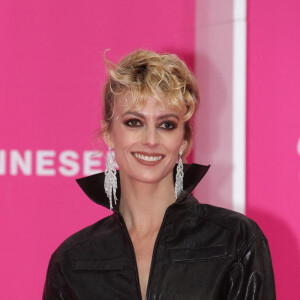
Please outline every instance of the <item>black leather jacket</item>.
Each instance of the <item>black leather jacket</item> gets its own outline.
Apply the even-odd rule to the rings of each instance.
[[[173,204],[167,208],[155,243],[146,296],[146,300],[241,299],[275,299],[275,286],[271,259],[267,241],[263,233],[255,222],[241,214],[225,209],[205,204],[201,204],[190,194],[210,167],[192,164],[184,166],[184,190]],[[49,263],[43,296],[44,300],[68,299],[95,300],[125,299],[127,300],[142,299],[136,261],[132,243],[122,216],[115,206],[113,214],[76,233],[64,241],[52,255]],[[101,173],[76,180],[80,186],[90,199],[101,205],[109,208],[109,202],[103,188],[105,174]],[[120,188],[117,197],[120,199]]]

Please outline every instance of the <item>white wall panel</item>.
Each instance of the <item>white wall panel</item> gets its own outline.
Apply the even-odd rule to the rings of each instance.
[[[237,6],[234,1],[206,0],[197,1],[196,14],[196,33],[195,70],[200,90],[200,105],[194,120],[194,162],[212,165],[205,179],[205,183],[198,186],[194,193],[200,202],[213,204],[244,212],[245,204],[245,42],[245,7],[240,0]]]

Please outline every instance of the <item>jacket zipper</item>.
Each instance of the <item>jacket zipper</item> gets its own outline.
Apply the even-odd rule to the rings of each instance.
[[[137,265],[136,258],[133,245],[130,237],[129,234],[128,230],[123,217],[120,212],[116,211],[119,216],[123,228],[130,245],[131,253],[133,258],[135,274],[137,284],[139,300],[140,299],[142,300],[142,296],[141,291],[139,278]]]
[[[150,300],[149,296],[150,290],[150,285],[154,266],[154,258],[155,258],[159,240],[163,230],[168,210],[174,205],[177,203],[172,203],[166,210],[158,233],[154,244],[154,247],[151,260],[149,276],[146,291],[146,295],[145,300]],[[123,217],[119,211],[115,210],[115,211],[119,216],[128,240],[130,245],[131,250],[134,263],[135,274],[137,282],[139,298],[142,300],[142,296],[141,291],[139,277],[136,258],[134,248],[128,231]]]
[[[158,233],[155,241],[154,246],[151,262],[150,267],[149,277],[146,290],[146,295],[145,300],[150,299],[150,287],[151,281],[154,265],[155,258],[158,246],[158,244],[161,234],[162,234],[166,219],[167,213],[169,211],[170,207],[174,206],[177,203],[173,203],[168,207],[167,208],[164,214],[163,220]]]
[[[64,293],[64,289],[61,288],[59,291],[59,295],[61,300],[65,300],[63,295]]]

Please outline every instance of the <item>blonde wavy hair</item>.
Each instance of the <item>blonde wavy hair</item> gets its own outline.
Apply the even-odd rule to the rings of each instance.
[[[189,153],[192,143],[192,132],[191,125],[189,121],[193,114],[199,101],[199,94],[195,78],[184,62],[174,54],[163,53],[161,54],[151,51],[143,50],[137,50],[124,57],[117,65],[107,60],[104,52],[104,59],[108,73],[108,77],[104,86],[103,99],[103,123],[100,135],[110,130],[112,126],[114,104],[117,97],[128,92],[132,95],[132,106],[137,109],[145,104],[147,96],[151,96],[157,99],[159,104],[164,107],[162,99],[167,100],[167,105],[173,110],[179,113],[183,113],[183,117],[185,122],[185,130],[184,139],[188,142],[184,150],[183,158]]]

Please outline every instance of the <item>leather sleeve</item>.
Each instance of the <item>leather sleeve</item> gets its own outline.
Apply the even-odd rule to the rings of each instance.
[[[227,298],[229,300],[247,299],[256,300],[276,300],[274,277],[272,263],[268,243],[262,232],[258,227],[259,235],[254,240],[243,249],[237,262],[232,267],[230,274],[230,286]]]
[[[58,264],[54,262],[54,258],[52,254],[49,264],[46,277],[43,294],[43,300],[64,300],[68,299],[64,296],[64,291],[65,281],[61,272]]]

